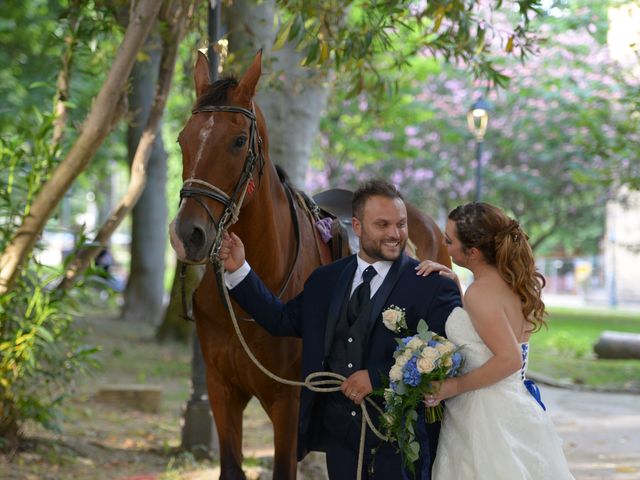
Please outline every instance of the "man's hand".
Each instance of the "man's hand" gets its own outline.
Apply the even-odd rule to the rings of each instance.
[[[238,236],[233,233],[229,234],[225,231],[219,254],[219,258],[223,262],[225,270],[231,273],[235,272],[239,268],[245,263],[245,252],[243,243]]]
[[[359,405],[363,402],[365,397],[370,394],[373,390],[368,371],[366,370],[358,370],[351,375],[341,384],[341,390],[343,394],[357,405]]]

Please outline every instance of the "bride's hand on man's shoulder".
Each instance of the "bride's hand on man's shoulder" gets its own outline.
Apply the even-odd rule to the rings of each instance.
[[[423,260],[416,268],[416,274],[420,276],[426,276],[434,272],[438,272],[440,276],[443,276],[454,280],[457,284],[458,280],[457,275],[453,272],[451,268],[436,262],[429,260]]]

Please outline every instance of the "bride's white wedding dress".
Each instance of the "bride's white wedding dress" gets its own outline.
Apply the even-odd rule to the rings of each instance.
[[[523,355],[523,369],[490,386],[458,395],[445,401],[445,415],[443,420],[433,472],[433,480],[556,480],[573,479],[562,450],[562,442],[547,414],[523,384],[527,362],[528,344],[521,344]],[[476,332],[466,311],[457,307],[451,314],[446,324],[447,337],[457,345],[463,345],[465,360],[463,374],[483,365],[493,354]]]

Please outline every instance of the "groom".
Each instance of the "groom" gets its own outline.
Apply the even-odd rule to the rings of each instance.
[[[381,319],[383,311],[393,305],[405,309],[408,329],[415,333],[419,319],[425,319],[431,330],[444,335],[444,324],[451,311],[460,304],[459,290],[454,282],[436,274],[425,277],[416,275],[415,268],[418,263],[403,253],[408,236],[407,213],[402,197],[393,185],[381,180],[372,180],[361,185],[354,194],[352,205],[354,230],[360,241],[359,253],[319,268],[312,273],[298,296],[284,304],[263,284],[245,260],[244,245],[234,233],[224,239],[220,254],[225,266],[225,282],[236,302],[272,335],[301,337],[303,342],[302,379],[312,372],[331,371],[346,376],[339,393],[319,394],[302,388],[298,430],[298,458],[302,459],[310,450],[325,451],[330,480],[353,480],[356,476],[362,410],[357,406],[376,388],[380,388],[394,361],[393,354],[396,347],[395,333],[385,327]],[[367,431],[362,479],[399,479],[405,477],[396,446],[380,440],[371,432]],[[421,457],[416,466],[418,478],[429,479],[437,444],[439,424],[430,424],[421,430]]]

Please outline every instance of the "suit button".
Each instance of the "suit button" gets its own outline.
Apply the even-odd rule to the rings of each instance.
[[[348,368],[352,368],[353,366],[353,364],[352,363],[348,363]]]
[[[349,343],[352,343],[353,342],[353,338],[349,337],[348,340]]]
[[[351,415],[355,417],[356,415],[356,411],[351,411]]]

